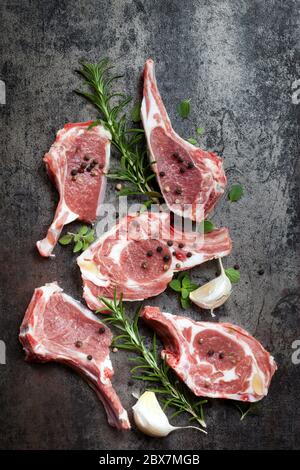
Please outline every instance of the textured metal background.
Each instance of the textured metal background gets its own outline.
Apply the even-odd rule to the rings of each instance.
[[[7,365],[0,365],[0,448],[194,449],[300,448],[300,365],[291,364],[292,342],[300,337],[299,298],[299,255],[296,250],[299,168],[299,105],[292,104],[292,84],[299,76],[299,1],[229,0],[225,1],[165,0],[23,1],[1,0],[0,78],[6,82],[7,104],[0,106],[1,123],[0,140],[2,189],[1,194],[1,270],[0,338],[7,344]],[[195,126],[205,127],[205,134],[200,140],[204,148],[216,151],[224,157],[229,183],[242,182],[247,195],[239,202],[231,205],[224,196],[214,215],[215,222],[229,227],[235,246],[226,266],[240,263],[242,277],[229,301],[218,312],[218,319],[233,322],[246,328],[275,355],[279,368],[272,383],[269,395],[262,403],[256,416],[250,416],[240,423],[238,410],[224,402],[215,401],[207,412],[208,436],[192,431],[175,433],[162,440],[147,438],[136,431],[120,433],[109,427],[102,407],[88,386],[70,370],[58,365],[27,365],[17,338],[19,326],[34,288],[56,279],[68,293],[79,299],[81,294],[80,278],[74,257],[67,248],[56,247],[56,259],[49,260],[40,258],[33,244],[44,235],[54,212],[57,195],[45,173],[41,158],[53,141],[55,132],[67,122],[86,120],[95,116],[94,110],[72,92],[81,83],[74,72],[81,57],[94,61],[107,55],[116,63],[118,72],[125,72],[124,89],[136,96],[139,75],[146,57],[155,59],[159,87],[176,130],[185,137],[193,135]],[[128,410],[133,404],[126,353],[119,352],[112,357],[115,369],[114,384]],[[171,311],[179,311],[176,296],[169,290],[151,302]],[[177,102],[186,98],[192,99],[192,112],[189,121],[182,122],[176,112]],[[216,264],[209,264],[193,270],[194,280],[205,281],[216,271]],[[186,314],[209,321],[210,314],[194,309]],[[110,184],[106,200],[115,200],[114,184]],[[257,273],[261,267],[266,272],[261,277]]]

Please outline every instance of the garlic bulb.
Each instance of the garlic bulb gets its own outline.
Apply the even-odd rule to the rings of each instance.
[[[200,307],[204,309],[210,309],[213,315],[213,310],[218,307],[225,303],[231,293],[232,285],[224,270],[221,259],[219,257],[219,261],[221,273],[219,276],[193,291],[189,295],[190,300],[194,303]]]
[[[179,427],[175,427],[170,424],[166,415],[161,408],[154,392],[146,391],[140,397],[132,409],[135,423],[139,430],[148,436],[157,437],[165,437],[171,432],[175,430],[189,428],[193,428],[206,433],[203,429],[193,426]]]

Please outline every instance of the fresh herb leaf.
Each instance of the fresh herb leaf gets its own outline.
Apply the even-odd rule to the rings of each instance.
[[[215,228],[213,222],[207,219],[207,220],[202,221],[199,225],[200,231],[204,233],[208,233],[212,232]]]
[[[74,243],[73,252],[75,253],[86,250],[94,240],[95,236],[95,231],[87,226],[83,224],[80,228],[77,233],[68,232],[67,234],[63,236],[58,240],[61,245],[67,245],[71,243]]]
[[[187,299],[189,295],[189,289],[187,288],[182,288],[181,293],[182,299]]]
[[[135,123],[139,123],[141,120],[140,111],[141,113],[141,103],[136,103],[132,109],[130,114],[131,120]]]
[[[184,100],[179,104],[177,109],[180,116],[184,119],[185,119],[189,116],[191,107],[190,102],[190,100]]]
[[[80,240],[78,240],[75,244],[74,249],[73,247],[73,252],[75,253],[81,251],[83,247],[83,242]]]
[[[197,140],[193,138],[188,138],[187,140],[190,144],[195,145],[197,145]]]
[[[109,324],[121,331],[121,334],[115,338],[113,343],[115,347],[134,353],[137,357],[130,357],[129,360],[134,363],[131,373],[133,378],[153,384],[146,389],[160,394],[162,402],[165,408],[169,406],[175,410],[176,414],[186,413],[202,427],[206,427],[203,414],[203,404],[207,403],[207,400],[195,400],[193,396],[185,386],[185,385],[179,382],[164,360],[159,360],[158,356],[156,341],[156,337],[153,338],[152,347],[146,347],[139,330],[139,309],[136,313],[135,317],[132,321],[126,314],[122,299],[118,300],[115,292],[114,299],[111,301],[100,296],[100,300],[105,306],[105,312],[110,311],[104,315],[102,321]],[[205,433],[207,432],[201,428],[199,429]]]
[[[204,128],[201,127],[197,127],[196,129],[196,133],[200,136],[201,134],[202,136],[204,132]]]
[[[182,287],[185,288],[189,288],[190,284],[190,279],[188,275],[186,273],[182,279]]]
[[[87,234],[88,230],[89,230],[88,226],[84,225],[79,229],[78,234],[82,236]]]
[[[101,117],[101,122],[110,132],[112,136],[112,143],[120,155],[120,164],[107,175],[109,178],[128,182],[130,186],[129,195],[143,195],[152,202],[157,203],[160,193],[155,192],[155,188],[152,186],[153,172],[148,162],[147,149],[144,130],[141,128],[130,128],[127,121],[126,110],[131,98],[120,92],[114,90],[113,86],[121,76],[111,74],[113,67],[106,57],[95,64],[83,62],[81,69],[77,71],[84,78],[84,84],[89,87],[89,91],[77,91],[78,94],[86,99],[94,105],[100,113]],[[159,196],[152,196],[154,193]],[[137,114],[133,117],[138,118]]]
[[[173,279],[169,284],[169,285],[173,290],[177,292],[181,292],[181,284],[179,280],[177,279]]]
[[[230,192],[229,191],[228,197],[231,202],[235,202],[237,201],[243,196],[244,192],[244,191],[241,185],[237,184],[236,184],[232,186]]]
[[[101,124],[101,120],[97,120],[93,122],[88,126],[87,130],[90,130],[97,126]]]
[[[184,309],[188,309],[190,306],[190,302],[188,298],[184,299],[182,296],[180,300],[182,308]]]
[[[186,309],[190,307],[189,294],[191,292],[197,288],[198,286],[194,283],[192,283],[188,274],[183,272],[181,272],[177,277],[177,278],[172,280],[169,284],[169,285],[172,289],[180,294],[180,300],[182,308]]]
[[[62,245],[67,245],[71,243],[73,239],[73,236],[69,234],[65,235],[59,239],[59,243]]]
[[[224,270],[227,276],[232,283],[236,283],[239,282],[240,278],[240,271],[233,268],[228,268]]]

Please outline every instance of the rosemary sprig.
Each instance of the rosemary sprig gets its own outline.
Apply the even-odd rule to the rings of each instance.
[[[106,57],[95,64],[83,62],[81,69],[77,71],[84,79],[84,83],[89,87],[90,91],[75,91],[80,95],[84,97],[94,105],[100,113],[101,119],[95,123],[102,123],[110,132],[112,136],[112,143],[121,156],[120,161],[120,168],[115,169],[107,175],[110,178],[128,182],[129,186],[120,191],[118,195],[145,195],[150,203],[155,202],[162,196],[152,187],[152,181],[155,176],[151,169],[151,165],[147,159],[147,149],[145,141],[144,130],[140,128],[129,128],[127,121],[125,110],[131,98],[120,92],[114,91],[112,85],[123,76],[117,75],[111,75],[112,66]]]
[[[126,314],[122,299],[118,300],[115,293],[113,301],[101,297],[100,300],[106,307],[102,310],[109,310],[110,314],[103,316],[102,321],[111,324],[116,328],[121,331],[121,335],[114,337],[113,343],[116,348],[134,352],[138,357],[130,357],[129,360],[135,364],[131,371],[134,379],[150,382],[158,385],[147,389],[150,391],[161,394],[161,399],[165,407],[171,406],[175,411],[172,416],[175,416],[185,412],[190,415],[190,421],[195,420],[200,425],[205,428],[206,424],[204,419],[203,406],[208,400],[202,400],[194,401],[183,385],[173,377],[172,372],[164,360],[159,361],[156,340],[156,336],[154,335],[151,349],[146,347],[140,334],[138,326],[139,316],[139,309],[132,321]],[[205,429],[200,430],[206,433]]]

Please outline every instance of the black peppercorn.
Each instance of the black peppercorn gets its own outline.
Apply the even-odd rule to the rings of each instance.
[[[157,252],[160,253],[162,252],[163,248],[160,246],[159,245],[156,249]]]
[[[182,189],[178,187],[177,187],[175,191],[177,195],[178,193],[178,195],[182,194]]]
[[[190,253],[189,251],[186,255],[189,259],[192,255],[191,251]]]
[[[103,334],[105,331],[105,327],[101,326],[103,327],[100,327],[98,331],[100,333],[98,334]]]
[[[76,347],[79,348],[82,346],[82,342],[80,341],[76,341],[75,344]]]
[[[194,166],[193,162],[189,162],[187,166],[189,169],[193,168]]]
[[[165,175],[165,173],[166,172],[163,171],[159,172],[159,176],[162,177],[166,176]]]
[[[148,252],[147,250],[147,255],[148,257],[152,257],[153,255],[153,253],[150,249]]]
[[[172,246],[173,245],[173,241],[172,240],[168,240],[167,243],[168,246]]]
[[[185,244],[184,246],[184,243],[179,243],[178,246],[180,249],[184,248]]]
[[[93,357],[91,356],[93,355],[88,355],[87,358],[90,362],[91,361]]]
[[[209,350],[207,353],[208,356],[213,356],[214,355],[214,351],[213,350]]]
[[[179,170],[181,174],[185,173],[185,168],[181,167],[180,170]]]
[[[76,176],[78,172],[76,169],[74,169],[71,171],[71,175],[73,176]]]

